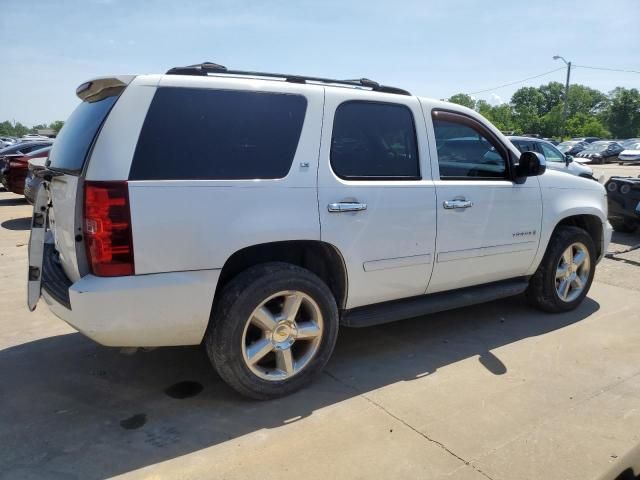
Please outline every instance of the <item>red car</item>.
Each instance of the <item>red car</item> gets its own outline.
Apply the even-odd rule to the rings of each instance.
[[[20,195],[24,195],[25,180],[28,173],[28,161],[35,158],[47,157],[52,147],[49,145],[26,154],[21,152],[8,154],[0,157],[0,180],[2,184],[7,190]]]

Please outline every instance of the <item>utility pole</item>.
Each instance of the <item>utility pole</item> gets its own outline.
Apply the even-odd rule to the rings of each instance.
[[[571,61],[567,62],[563,57],[556,55],[552,57],[554,60],[561,59],[567,66],[567,72],[565,88],[564,99],[564,104],[560,140],[562,140],[565,134],[567,114],[568,112],[568,96],[570,79],[571,65]]]

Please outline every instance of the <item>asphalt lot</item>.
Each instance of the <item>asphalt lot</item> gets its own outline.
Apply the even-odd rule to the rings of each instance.
[[[250,402],[239,397],[214,375],[205,354],[197,347],[132,352],[98,346],[53,316],[42,303],[33,314],[26,309],[26,255],[30,206],[13,194],[0,191],[0,478],[90,479],[122,475],[131,478],[301,478],[310,479],[353,478],[548,479],[587,479],[598,475],[640,440],[640,250],[602,260],[588,298],[575,312],[550,316],[529,308],[520,297],[367,329],[342,329],[336,352],[326,372],[314,386],[287,398],[269,402]],[[621,251],[640,242],[640,234],[616,235],[609,251]],[[638,175],[640,167],[594,166],[595,172]]]

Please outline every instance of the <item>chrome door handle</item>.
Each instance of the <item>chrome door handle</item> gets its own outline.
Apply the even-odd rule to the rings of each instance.
[[[329,212],[335,213],[346,212],[353,212],[362,211],[367,209],[367,203],[347,202],[338,202],[336,203],[330,203],[327,207]]]
[[[473,202],[471,201],[466,200],[462,199],[455,199],[453,200],[444,201],[442,206],[446,209],[469,208],[473,206]]]

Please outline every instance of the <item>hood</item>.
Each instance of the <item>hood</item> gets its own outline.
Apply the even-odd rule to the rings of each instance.
[[[625,150],[620,153],[620,155],[631,156],[640,156],[640,150],[639,150],[633,149],[635,150]]]
[[[598,192],[604,195],[605,191],[603,185],[590,179],[574,175],[570,175],[564,172],[549,169],[542,175],[538,177],[540,181],[540,185],[544,188],[576,189],[583,190],[589,190]]]

